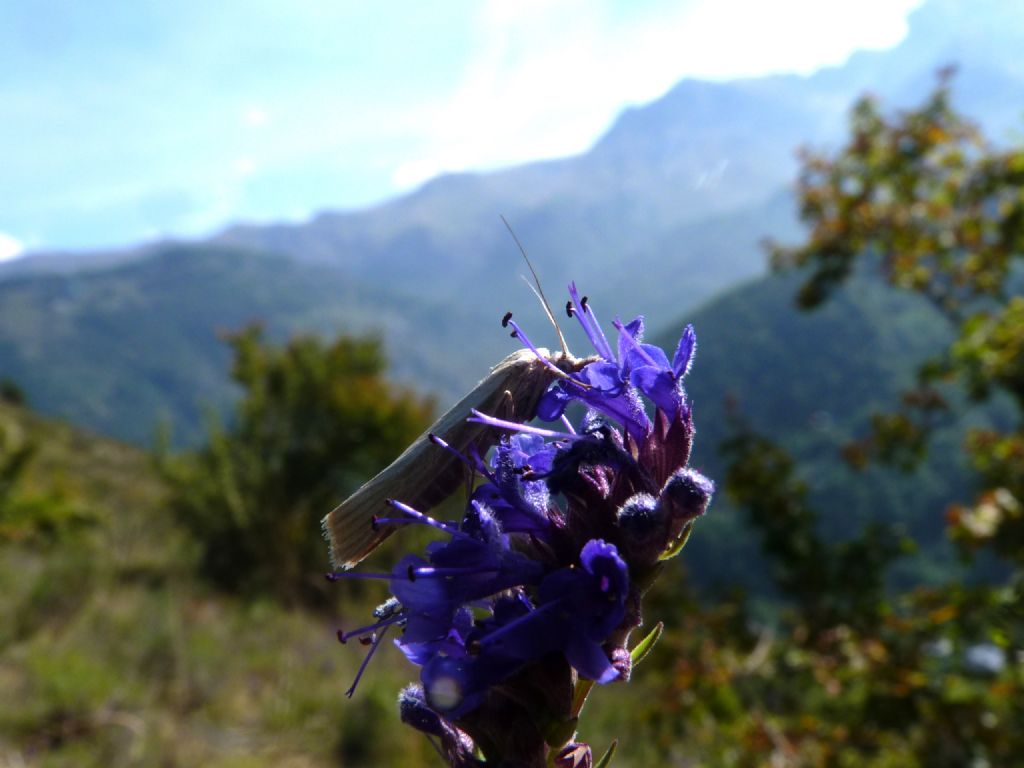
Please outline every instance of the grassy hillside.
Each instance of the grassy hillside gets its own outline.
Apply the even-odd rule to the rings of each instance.
[[[375,596],[364,595],[353,604],[340,602],[336,617],[283,610],[270,602],[243,603],[211,592],[193,578],[190,544],[162,507],[163,489],[145,453],[0,403],[0,429],[18,441],[30,440],[39,445],[20,497],[55,492],[92,521],[59,535],[0,542],[0,686],[0,764],[63,766],[196,766],[429,765],[429,746],[412,732],[395,731],[394,697],[407,671],[397,652],[385,648],[355,704],[343,697],[362,655],[358,649],[341,648],[333,636],[337,625],[362,620]]]

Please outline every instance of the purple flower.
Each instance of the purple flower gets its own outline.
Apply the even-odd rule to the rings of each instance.
[[[589,303],[572,284],[569,306],[598,355],[574,373],[563,373],[541,397],[535,415],[550,422],[561,418],[565,430],[546,429],[474,411],[470,420],[507,433],[487,459],[472,445],[459,458],[479,478],[460,522],[441,522],[396,500],[390,503],[402,516],[378,521],[387,525],[428,525],[443,535],[421,555],[407,554],[388,574],[339,573],[335,578],[376,578],[388,581],[393,597],[375,612],[375,623],[340,635],[372,638],[368,661],[389,629],[400,632],[394,643],[420,670],[421,685],[405,689],[399,702],[403,720],[429,736],[451,766],[481,766],[476,750],[482,751],[488,764],[540,764],[549,758],[551,733],[565,733],[566,757],[590,758],[588,747],[570,741],[578,710],[573,711],[577,677],[606,683],[630,677],[629,635],[640,623],[641,588],[658,562],[679,552],[696,519],[707,511],[714,485],[687,465],[694,432],[692,414],[682,386],[697,347],[693,328],[686,326],[671,362],[664,351],[643,341],[644,321],[641,316],[624,325],[616,318],[617,345],[610,345]],[[573,400],[588,406],[581,424],[571,425],[564,412]],[[506,318],[523,344],[544,358],[517,326]],[[440,437],[432,437],[437,444],[452,450]]]
[[[671,420],[675,418],[679,409],[687,407],[681,382],[691,366],[696,347],[696,337],[692,324],[685,327],[671,365],[663,350],[655,346],[641,343],[643,332],[643,319],[639,317],[627,326],[616,325],[620,331],[620,355],[626,360],[623,367],[631,383],[652,401]]]
[[[472,498],[489,506],[506,533],[526,533],[545,538],[551,525],[550,516],[551,495],[546,483],[536,478],[548,470],[557,452],[556,448],[536,434],[515,434],[503,439],[496,448],[490,467],[481,465],[477,468],[488,481],[474,491]]]
[[[687,407],[681,381],[690,368],[696,348],[696,337],[692,326],[686,326],[671,364],[663,350],[656,346],[643,343],[644,320],[641,315],[624,326],[617,318],[613,323],[619,333],[617,354],[613,352],[588,301],[579,297],[574,283],[569,288],[571,300],[567,307],[578,321],[600,357],[579,371],[559,380],[542,398],[538,406],[538,416],[548,422],[560,418],[571,401],[577,400],[619,422],[635,440],[639,441],[651,431],[651,424],[640,397],[645,394],[670,420],[676,419],[679,411]]]
[[[461,531],[452,533],[449,541],[428,545],[428,560],[415,555],[407,555],[393,569],[390,584],[392,593],[402,606],[403,634],[396,642],[410,660],[422,665],[430,658],[463,645],[474,623],[468,606],[511,588],[539,582],[544,572],[541,564],[510,548],[508,537],[502,533],[490,511],[479,502],[471,501]]]

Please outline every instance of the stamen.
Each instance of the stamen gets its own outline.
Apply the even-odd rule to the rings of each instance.
[[[473,566],[461,567],[441,567],[427,566],[412,568],[410,565],[410,571],[414,574],[416,578],[425,577],[445,577],[465,575],[474,575],[484,573],[497,573],[501,569],[493,567],[483,568]]]
[[[511,335],[514,338],[518,338],[536,357],[540,361],[555,374],[559,378],[567,379],[570,377],[550,361],[547,356],[541,354],[540,352],[526,336],[516,322],[512,320],[508,320],[508,324],[514,329]]]
[[[574,308],[571,300],[566,302],[565,309],[567,316],[571,319],[574,315]]]
[[[449,523],[445,523],[416,510],[400,501],[393,499],[386,499],[385,503],[394,508],[425,524],[438,528],[449,534],[453,534],[458,532],[457,527]]]
[[[439,436],[433,433],[428,433],[428,440],[439,447],[443,448],[457,458],[471,470],[475,472],[486,474],[487,468],[474,444],[470,446],[471,456],[465,454],[454,448]]]
[[[404,615],[400,614],[395,615],[387,618],[370,625],[346,632],[339,629],[337,635],[340,642],[345,645],[352,637],[358,637],[367,636],[378,631],[389,627],[404,620]]]
[[[351,686],[345,693],[348,698],[352,697],[355,691],[357,685],[375,652],[380,645],[388,629],[387,626],[375,639],[370,649],[359,668]]]
[[[634,337],[626,331],[624,326],[619,318],[614,318],[613,325],[620,333],[620,338],[624,338],[641,357],[651,365],[657,366],[657,363]],[[669,372],[675,377],[674,372],[669,369]]]
[[[432,527],[436,527],[431,523],[424,520],[412,519],[405,517],[400,518],[382,517],[375,516],[374,519],[378,527],[383,526],[396,526],[419,525],[427,525]]]
[[[347,571],[335,571],[325,574],[325,578],[331,582],[337,582],[343,580],[353,579],[382,580],[387,580],[392,578],[393,574],[389,573],[371,573]]]
[[[585,297],[581,301],[574,281],[569,286],[569,291],[571,298],[577,309],[575,315],[598,354],[610,362],[615,362],[616,358],[598,322]]]
[[[559,440],[575,441],[583,438],[576,434],[559,432],[516,422],[508,421],[489,416],[475,409],[471,409],[472,416],[467,421],[523,433],[538,435],[544,437]]]

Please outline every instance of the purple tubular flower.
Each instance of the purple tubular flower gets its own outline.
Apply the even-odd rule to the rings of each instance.
[[[554,651],[562,652],[571,665],[585,677],[604,683],[614,680],[619,674],[600,645],[623,618],[629,585],[628,567],[619,556],[615,546],[599,540],[591,540],[580,551],[580,567],[562,568],[548,575],[540,585],[538,607],[503,626],[496,625],[495,630],[480,639],[481,658],[488,655],[525,660],[537,658]]]
[[[605,684],[619,676],[601,645],[624,617],[629,584],[628,567],[619,555],[615,546],[600,540],[590,540],[580,553],[581,569],[564,569],[548,576],[541,584],[539,591],[542,602],[549,601],[561,604],[570,625],[563,650],[570,663],[586,677]]]
[[[621,374],[621,368],[615,363],[598,360],[587,365],[580,371],[558,381],[539,400],[536,416],[546,421],[553,421],[561,417],[570,402],[577,400],[604,414],[623,425],[635,439],[641,439],[650,429],[649,419],[635,390],[627,386]]]
[[[453,535],[449,542],[436,542],[428,547],[428,560],[411,554],[401,559],[392,572],[391,591],[403,607],[402,615],[406,623],[405,631],[397,643],[412,661],[422,664],[424,659],[462,641],[471,627],[471,616],[466,606],[512,587],[539,582],[544,568],[532,559],[509,548],[508,538],[501,531],[490,511],[479,502],[471,501],[463,525],[464,534]]]
[[[671,364],[663,349],[643,342],[644,320],[641,315],[625,325],[616,319],[613,323],[619,332],[618,351],[614,354],[589,304],[579,299],[575,284],[569,287],[575,316],[600,357],[580,371],[558,381],[542,398],[538,406],[537,415],[548,422],[560,418],[570,401],[577,400],[619,422],[635,440],[641,440],[651,429],[650,421],[643,407],[639,394],[645,395],[672,421],[681,410],[687,407],[681,381],[688,371],[696,348],[696,337],[691,325],[686,326]]]
[[[463,646],[448,653],[435,655],[423,664],[421,678],[429,703],[438,711],[451,718],[458,718],[475,709],[483,702],[490,688],[504,680],[528,663],[532,657],[507,652],[504,647],[486,648],[483,643],[489,635],[499,632],[505,625],[512,624],[531,614],[532,606],[521,593],[497,598],[492,605],[493,615],[477,623],[467,635]]]
[[[614,323],[620,332],[620,355],[624,361],[623,370],[628,376],[630,383],[650,399],[672,421],[680,409],[685,407],[685,395],[682,388],[681,379],[689,369],[696,346],[696,338],[691,324],[687,326],[681,338],[672,365],[661,348],[642,343],[643,319],[639,317],[625,327],[619,322]]]
[[[631,677],[630,633],[641,624],[641,597],[661,562],[681,550],[696,519],[706,512],[714,491],[713,483],[688,466],[694,432],[693,415],[682,385],[695,357],[696,335],[687,325],[671,360],[662,349],[644,342],[644,318],[614,322],[618,343],[610,344],[590,304],[571,284],[569,308],[598,354],[572,374],[561,373],[539,400],[535,413],[515,414],[523,423],[473,411],[469,421],[506,433],[488,458],[480,445],[456,452],[438,435],[432,441],[456,455],[477,479],[460,522],[442,522],[397,500],[389,503],[398,514],[379,521],[395,527],[428,526],[441,535],[420,555],[407,553],[389,573],[360,574],[339,571],[329,579],[361,578],[387,580],[393,597],[375,612],[375,622],[339,635],[343,640],[358,636],[373,643],[365,664],[390,630],[401,653],[420,668],[420,685],[407,688],[400,697],[401,719],[426,734],[450,766],[586,764],[593,759],[588,746],[575,742],[579,677],[606,684]],[[565,413],[574,400],[588,407],[582,422],[573,426]],[[517,339],[541,356],[519,326],[506,317]],[[534,416],[564,425],[545,429],[526,423]]]
[[[527,533],[544,538],[548,535],[551,522],[548,516],[551,503],[551,497],[547,484],[540,480],[528,478],[545,475],[558,451],[540,436],[531,434],[515,434],[501,441],[497,447],[490,468],[481,467],[481,473],[490,481],[479,486],[473,493],[473,499],[487,505],[501,524],[503,530],[509,533]]]

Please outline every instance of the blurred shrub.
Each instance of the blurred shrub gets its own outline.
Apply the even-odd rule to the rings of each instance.
[[[27,470],[37,454],[37,445],[26,436],[13,420],[9,421],[0,412],[0,543],[24,542],[34,544],[52,543],[62,536],[73,531],[94,520],[94,516],[53,487],[38,491],[29,487],[27,480]]]
[[[318,604],[327,598],[322,575],[329,566],[319,523],[324,514],[397,455],[428,425],[433,403],[387,381],[381,344],[376,340],[341,337],[329,343],[312,336],[297,337],[280,347],[267,342],[260,328],[252,326],[228,338],[234,353],[232,376],[243,393],[228,427],[211,417],[205,447],[173,458],[161,450],[158,462],[171,487],[170,507],[199,543],[201,572],[220,587],[236,592],[271,595],[287,603]]]
[[[26,402],[26,397],[24,392],[19,385],[9,378],[4,377],[0,379],[0,401],[8,403],[12,405],[24,405]]]

